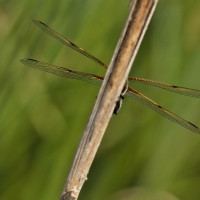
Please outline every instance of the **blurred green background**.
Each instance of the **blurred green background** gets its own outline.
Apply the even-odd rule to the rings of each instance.
[[[32,19],[39,19],[61,34],[81,47],[90,52],[108,65],[129,12],[128,5],[130,1],[82,0],[25,0],[0,0],[0,136],[0,200],[33,200],[37,199],[48,200],[58,199],[60,195],[71,166],[76,150],[98,93],[99,87],[82,82],[58,77],[26,67],[19,62],[21,58],[32,58],[76,70],[101,75],[106,74],[104,69],[85,57],[64,46],[40,30],[32,23]],[[110,200],[134,199],[141,200],[199,200],[200,192],[200,136],[193,133],[167,120],[127,97],[124,101],[122,109],[117,116],[113,116],[111,120],[80,195],[78,199],[97,200],[103,199]],[[144,39],[131,72],[130,76],[147,78],[176,85],[200,89],[200,1],[190,0],[160,0]],[[147,86],[132,84],[133,87],[171,111],[199,126],[200,126],[200,100],[171,93]]]

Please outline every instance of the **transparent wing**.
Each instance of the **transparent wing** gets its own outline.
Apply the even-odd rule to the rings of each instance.
[[[75,79],[80,80],[91,83],[91,84],[100,85],[101,85],[103,78],[103,77],[87,73],[80,72],[71,70],[66,68],[61,67],[46,63],[31,59],[22,59],[21,62],[22,63],[27,66],[30,67],[43,71],[48,72],[55,75],[67,78]]]
[[[33,20],[34,24],[36,25],[42,30],[49,35],[56,39],[60,42],[76,51],[80,53],[89,58],[98,64],[102,66],[107,69],[107,68],[106,64],[105,64],[97,58],[91,54],[84,50],[68,40],[58,33],[52,29],[42,22],[37,20]]]
[[[189,96],[193,97],[200,98],[200,90],[198,90],[187,88],[171,85],[159,82],[152,80],[140,78],[130,77],[127,79],[130,81],[134,81],[140,83],[149,85],[153,86],[170,91],[171,92],[177,93],[182,95]]]
[[[200,129],[198,127],[191,123],[180,117],[160,106],[142,94],[133,89],[129,87],[128,91],[127,91],[126,95],[134,99],[138,102],[148,107],[162,116],[171,121],[176,123],[191,131],[199,134],[200,133]]]

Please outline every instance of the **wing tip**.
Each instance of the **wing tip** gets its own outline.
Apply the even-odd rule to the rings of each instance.
[[[27,60],[27,58],[23,58],[25,59],[21,59],[20,61],[22,64],[26,64],[25,63]]]
[[[41,22],[38,20],[32,20],[32,22],[36,25]]]
[[[187,122],[192,126],[193,126],[194,129],[192,131],[198,134],[200,134],[200,130],[199,127],[198,127],[192,123],[191,122]]]
[[[35,63],[39,61],[33,59],[27,58],[23,58],[25,59],[21,59],[20,62],[25,65],[27,65],[28,61],[30,63],[31,62],[35,62]]]
[[[35,25],[40,26],[40,25],[47,26],[47,25],[42,22],[38,20],[32,20]]]

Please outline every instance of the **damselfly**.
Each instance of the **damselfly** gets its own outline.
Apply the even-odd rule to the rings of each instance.
[[[101,85],[104,78],[100,76],[92,74],[76,71],[46,63],[31,59],[22,59],[21,62],[29,67],[35,68],[40,70],[54,74],[62,77],[76,79],[88,82],[89,83],[97,85]],[[162,116],[182,126],[191,131],[196,133],[200,133],[200,129],[198,127],[182,118],[169,111],[162,107],[134,89],[128,86],[125,95],[129,96],[138,102],[148,107]],[[192,97],[200,98],[200,90],[191,89],[172,85],[167,84],[159,82],[152,80],[142,78],[128,77],[128,81],[134,81],[140,83],[149,85],[170,91],[176,93]],[[60,42],[78,52],[89,58],[106,69],[108,67],[104,63],[95,57],[91,54],[84,50],[68,40],[52,29],[40,21],[34,20],[33,22],[41,29],[48,34],[56,39]],[[117,113],[117,109],[113,112]]]

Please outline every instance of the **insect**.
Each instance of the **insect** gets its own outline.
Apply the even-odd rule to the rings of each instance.
[[[97,85],[101,85],[104,78],[100,76],[93,74],[86,73],[72,70],[54,65],[27,58],[28,59],[22,59],[21,61],[23,64],[36,69],[54,74],[62,77],[81,80],[81,81],[85,81],[89,83]],[[138,102],[148,107],[162,116],[169,120],[178,124],[191,131],[196,133],[200,133],[200,129],[198,127],[182,118],[167,110],[151,100],[147,97],[127,85],[127,90],[124,92],[126,96],[128,96],[132,98]],[[170,91],[176,93],[192,97],[200,98],[200,90],[191,89],[172,85],[167,84],[148,79],[132,77],[128,77],[128,81],[133,81],[144,84],[156,87]],[[104,63],[95,57],[91,54],[84,50],[68,40],[52,29],[43,23],[37,20],[32,20],[36,25],[45,32],[56,39],[60,42],[78,52],[89,58],[106,69],[108,68]],[[116,106],[115,110],[116,114],[119,106],[120,108],[120,100]],[[123,96],[120,98],[123,99]]]

